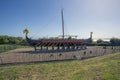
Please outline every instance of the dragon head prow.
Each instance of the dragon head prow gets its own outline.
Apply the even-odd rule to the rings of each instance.
[[[29,29],[27,28],[26,27],[23,31],[23,33],[27,36],[29,32]]]

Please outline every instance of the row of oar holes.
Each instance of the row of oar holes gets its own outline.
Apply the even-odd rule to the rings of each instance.
[[[50,57],[53,57],[55,55],[51,54]],[[75,58],[77,56],[74,55],[73,57]],[[62,56],[62,54],[59,54],[59,56]]]
[[[55,56],[52,54],[50,54],[50,57]],[[86,51],[84,51],[84,55],[86,55]],[[59,56],[62,56],[62,54],[59,54]],[[90,51],[90,55],[92,52],[93,51]]]
[[[50,54],[50,57],[55,56],[52,54]],[[59,54],[59,56],[62,56],[62,54]]]
[[[86,51],[84,51],[84,55],[86,55]],[[93,51],[90,51],[90,55],[92,52]]]

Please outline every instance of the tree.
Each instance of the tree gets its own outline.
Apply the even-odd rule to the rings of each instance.
[[[96,42],[98,46],[109,46],[110,44],[110,42],[108,41],[103,41],[102,39],[98,39]]]
[[[25,41],[26,40],[21,37],[16,37],[4,35],[0,35],[0,44],[21,44],[19,45],[23,44],[24,45],[25,43],[25,46],[27,42]]]
[[[102,39],[98,39],[97,41],[98,45],[99,43],[103,43],[103,40]]]
[[[117,46],[120,45],[120,39],[116,38],[111,38],[110,41],[111,45]]]
[[[7,44],[9,42],[8,37],[9,36],[4,35],[6,36],[0,36],[0,44]]]

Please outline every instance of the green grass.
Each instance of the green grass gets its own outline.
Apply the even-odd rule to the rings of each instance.
[[[57,62],[37,63],[35,64],[24,64],[12,65],[6,66],[8,65],[0,66],[0,80],[120,80],[120,53],[115,53],[117,54],[111,54],[103,56],[93,58],[82,60],[65,61]]]
[[[27,46],[15,45],[11,45],[5,44],[7,45],[0,45],[0,53],[3,52],[4,52],[18,48],[24,48],[29,46]]]

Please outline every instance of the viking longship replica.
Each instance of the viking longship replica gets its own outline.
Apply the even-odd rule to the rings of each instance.
[[[56,39],[47,39],[33,40],[29,38],[27,34],[28,34],[29,31],[26,29],[24,31],[26,34],[26,39],[29,44],[30,45],[34,47],[35,51],[39,49],[36,48],[40,47],[39,51],[40,50],[43,50],[43,47],[47,49],[45,50],[49,50],[49,47],[51,47],[51,50],[57,50],[57,51],[61,50],[65,51],[66,50],[76,50],[83,49],[87,49],[86,44],[88,44],[92,42],[92,32],[90,33],[90,37],[87,39],[82,39],[68,38],[64,38],[64,23],[63,14],[63,10],[61,10],[62,24],[62,34],[63,32],[62,38]]]

